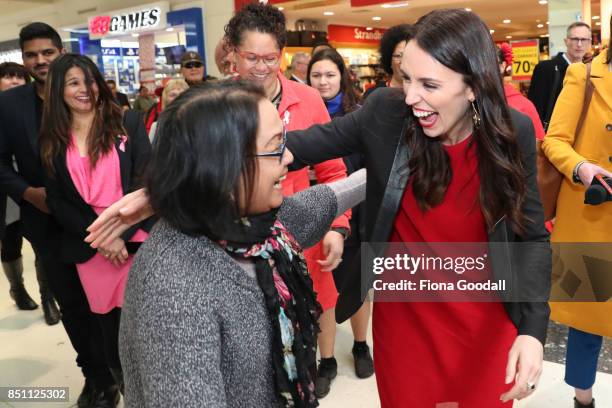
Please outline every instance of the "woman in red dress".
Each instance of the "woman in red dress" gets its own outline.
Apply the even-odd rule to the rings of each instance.
[[[486,242],[495,217],[505,213],[516,231],[527,221],[519,209],[526,193],[520,160],[509,124],[509,112],[503,107],[486,107],[493,99],[504,97],[496,68],[496,53],[483,23],[472,13],[438,11],[421,18],[416,25],[413,39],[406,44],[401,65],[404,81],[405,101],[411,108],[414,119],[414,131],[409,137],[411,175],[394,222],[390,242]],[[532,336],[520,335],[501,303],[467,302],[419,303],[415,302],[393,303],[375,303],[373,321],[375,362],[382,407],[441,407],[488,408],[512,406],[512,399],[527,395],[539,378],[543,351],[542,344]],[[527,373],[522,369],[513,388],[507,386],[516,376],[516,356],[518,352],[529,367]],[[483,57],[470,57],[466,51],[472,47],[477,48]],[[488,173],[487,169],[494,169],[497,174]],[[483,47],[476,47],[487,39]]]

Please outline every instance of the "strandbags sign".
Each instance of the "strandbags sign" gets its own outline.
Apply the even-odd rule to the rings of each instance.
[[[378,44],[383,35],[386,30],[377,28],[372,29],[368,29],[368,27],[348,26],[329,24],[328,27],[328,40],[331,42],[354,43],[363,43]]]
[[[167,2],[160,2],[136,9],[129,9],[113,12],[108,15],[101,15],[90,17],[88,23],[89,33],[90,39],[96,39],[103,38],[107,36],[127,34],[157,29],[165,25],[166,16],[169,7]]]

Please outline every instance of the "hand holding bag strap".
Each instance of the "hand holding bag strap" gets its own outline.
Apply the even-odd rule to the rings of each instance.
[[[557,199],[562,182],[563,176],[549,160],[542,150],[542,146],[543,140],[537,140],[537,180],[539,188],[546,221],[553,219],[555,216]],[[591,62],[586,65],[586,72],[585,91],[582,109],[574,135],[574,146],[578,138],[588,111],[594,88],[590,79],[591,67]]]

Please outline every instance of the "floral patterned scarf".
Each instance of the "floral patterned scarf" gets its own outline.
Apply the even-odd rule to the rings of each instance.
[[[276,394],[284,407],[307,408],[319,406],[314,391],[313,379],[316,366],[316,341],[319,328],[317,323],[322,310],[316,298],[301,248],[295,239],[276,218],[278,209],[267,213],[242,219],[233,229],[224,235],[225,239],[219,242],[225,250],[234,256],[254,260],[257,280],[264,295],[273,330],[273,346],[272,355]]]

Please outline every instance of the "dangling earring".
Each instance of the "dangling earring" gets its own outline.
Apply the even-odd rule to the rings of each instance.
[[[472,117],[473,121],[474,128],[479,128],[479,127],[481,123],[481,119],[480,114],[479,114],[475,104],[474,101],[471,101],[471,105],[473,113]]]

